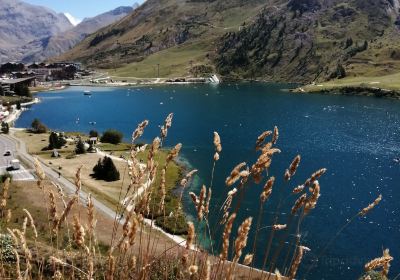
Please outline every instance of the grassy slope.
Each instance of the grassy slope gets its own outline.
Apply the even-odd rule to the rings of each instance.
[[[82,60],[95,67],[100,65],[104,68],[108,69],[111,76],[122,77],[154,78],[157,74],[157,64],[160,63],[160,77],[167,77],[188,76],[191,65],[213,65],[208,54],[212,54],[216,47],[216,43],[221,35],[229,31],[237,31],[240,25],[253,19],[266,3],[259,0],[243,1],[237,0],[206,2],[208,1],[186,1],[176,0],[156,1],[148,1],[132,15],[90,36],[75,48],[58,58],[60,60]],[[93,47],[89,47],[89,43],[99,34],[104,34],[108,31],[122,28],[127,31],[123,34],[110,37]],[[143,39],[143,35],[147,36],[151,42],[151,49],[142,50],[136,43]],[[189,31],[189,39],[182,43],[176,42],[176,37],[180,35],[186,27]]]

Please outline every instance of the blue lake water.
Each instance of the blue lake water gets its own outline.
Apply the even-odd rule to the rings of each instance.
[[[139,88],[89,88],[94,94],[90,97],[82,95],[85,88],[74,87],[58,92],[38,94],[42,101],[25,112],[17,122],[17,127],[28,127],[34,118],[38,118],[52,129],[64,131],[76,131],[87,132],[92,129],[100,131],[110,128],[122,130],[127,141],[138,123],[145,119],[150,120],[150,126],[146,129],[143,140],[149,142],[159,134],[159,128],[168,113],[174,112],[175,116],[166,144],[171,147],[180,141],[183,145],[182,156],[191,166],[200,170],[190,191],[198,192],[202,183],[209,185],[213,158],[212,131],[218,131],[222,139],[223,151],[217,164],[213,191],[214,205],[219,204],[229,190],[224,184],[225,179],[235,165],[243,160],[252,165],[257,156],[254,147],[255,140],[263,131],[278,126],[280,131],[280,137],[277,145],[283,152],[274,157],[270,174],[277,177],[272,198],[264,208],[262,227],[271,225],[279,204],[278,223],[286,223],[296,196],[287,197],[292,188],[302,183],[317,169],[325,166],[329,172],[320,180],[321,196],[316,209],[307,216],[301,225],[302,244],[312,250],[305,257],[298,275],[302,276],[324,246],[348,220],[382,193],[383,202],[365,218],[358,218],[343,231],[307,276],[306,279],[355,279],[362,274],[364,265],[370,259],[381,256],[383,248],[389,248],[395,258],[391,270],[392,277],[400,272],[399,260],[400,254],[399,240],[400,236],[400,165],[394,162],[394,158],[400,157],[400,101],[367,97],[330,96],[313,94],[293,94],[284,90],[289,85],[271,84],[235,84],[215,87],[205,85],[145,87]],[[259,217],[259,197],[262,187],[253,185],[248,187],[236,222],[240,222],[248,216]],[[283,182],[283,172],[298,153],[302,155],[301,165],[296,175],[288,185]],[[260,231],[257,246],[256,264],[260,267],[270,231],[266,228]],[[289,247],[295,237],[278,234],[273,247],[277,248],[280,238],[286,239],[278,266],[281,270]],[[185,194],[185,206],[189,215],[193,215],[193,207]],[[213,210],[210,219],[210,224],[215,224],[218,210]],[[251,248],[254,241],[250,237],[246,254]],[[97,122],[94,126],[89,122]]]

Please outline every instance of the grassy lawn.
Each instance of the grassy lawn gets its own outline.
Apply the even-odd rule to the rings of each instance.
[[[16,104],[17,102],[24,103],[32,101],[32,98],[28,97],[12,96],[0,96],[0,103],[5,104],[9,103],[10,104]]]
[[[109,74],[114,77],[123,78],[157,78],[157,64],[160,64],[160,77],[178,77],[187,76],[190,68],[190,62],[193,61],[193,65],[200,64],[207,64],[208,59],[206,58],[206,54],[210,47],[210,42],[206,41],[200,42],[193,42],[170,48],[166,50],[158,52],[147,57],[142,61],[136,63],[132,63],[118,69],[109,71]]]
[[[92,194],[112,209],[116,209],[120,199],[120,193],[125,194],[130,183],[127,164],[124,160],[113,160],[115,165],[120,173],[121,180],[113,182],[108,182],[94,179],[91,175],[93,168],[102,156],[98,154],[89,153],[82,155],[78,155],[71,158],[67,156],[72,154],[75,148],[75,144],[71,143],[59,151],[61,158],[51,158],[52,151],[42,151],[42,149],[48,145],[49,134],[35,134],[24,131],[18,131],[14,135],[25,142],[29,153],[36,155],[43,159],[44,163],[58,172],[73,183],[77,169],[81,166],[82,186],[83,190]],[[173,192],[181,176],[181,167],[174,162],[171,162],[167,170],[166,177],[166,187],[167,191],[166,206],[166,215],[168,216],[170,212],[174,212],[178,206],[178,199]],[[155,160],[159,165],[156,179],[153,185],[154,190],[152,200],[154,208],[153,217],[156,218],[161,214],[157,211],[160,199],[158,190],[160,183],[160,176],[161,170],[165,163],[168,152],[167,150],[161,150],[156,156]],[[123,154],[129,157],[130,144],[126,143],[122,143],[117,145],[109,144],[98,144],[103,151],[112,152],[115,157]],[[180,215],[178,219],[178,232],[185,233],[186,229],[186,224],[183,215]],[[139,155],[139,159],[145,163],[147,158],[148,150]],[[167,230],[171,232],[174,230],[170,226]],[[160,225],[164,224],[160,221]]]
[[[381,88],[391,90],[400,90],[400,72],[395,74],[375,77],[374,76],[368,77],[350,77],[342,79],[325,82],[314,85],[307,85],[302,88],[307,92],[317,92],[323,90],[331,90],[336,88],[347,87],[362,87]]]

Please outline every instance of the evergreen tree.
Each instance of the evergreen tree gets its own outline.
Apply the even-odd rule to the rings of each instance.
[[[39,133],[46,133],[48,129],[47,127],[36,118],[35,118],[32,123],[31,126],[34,132]]]
[[[118,144],[122,141],[123,135],[122,133],[116,130],[108,130],[104,132],[101,138],[101,142],[105,143]]]
[[[17,110],[21,110],[21,103],[18,101],[16,104],[16,108]]]
[[[94,172],[93,177],[100,180],[103,180],[108,182],[117,181],[120,179],[120,174],[119,172],[115,166],[111,158],[108,157],[104,157],[103,160],[99,159],[98,163],[94,166],[93,171]]]
[[[85,145],[84,143],[80,138],[76,145],[76,149],[75,150],[76,154],[85,154],[86,152]]]
[[[66,139],[65,141],[64,137],[59,134],[55,132],[52,132],[49,137],[49,144],[48,149],[58,149],[62,148],[62,146],[66,144]]]

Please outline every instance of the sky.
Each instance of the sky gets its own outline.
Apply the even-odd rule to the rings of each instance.
[[[59,13],[66,13],[71,22],[75,21],[77,23],[86,17],[92,17],[100,14],[114,9],[120,6],[132,6],[136,2],[140,4],[144,1],[142,0],[81,0],[21,0],[31,4],[44,6],[49,8]]]

